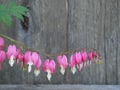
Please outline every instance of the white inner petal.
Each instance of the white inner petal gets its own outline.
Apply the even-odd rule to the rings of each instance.
[[[40,74],[40,70],[35,69],[34,72],[34,73],[36,77]]]
[[[76,70],[75,66],[71,68],[72,73],[75,74]]]
[[[31,59],[28,63],[28,72],[31,72],[33,63],[32,64]]]
[[[28,68],[28,72],[31,72],[32,66],[33,65],[29,65]]]
[[[48,69],[47,73],[47,77],[50,82],[52,75],[51,77],[51,73]]]
[[[9,62],[9,63],[12,68],[14,64],[14,58],[15,57],[11,56]]]
[[[62,67],[64,66],[61,66],[61,70],[60,71],[63,76],[65,72],[65,69]]]

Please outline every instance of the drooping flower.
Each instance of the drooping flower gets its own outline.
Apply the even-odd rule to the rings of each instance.
[[[83,69],[86,65],[87,54],[86,51],[82,51],[81,53],[82,57],[83,67],[82,67]]]
[[[50,82],[52,76],[50,75],[52,74],[56,71],[55,70],[56,65],[54,60],[52,60],[46,59],[43,64],[43,71],[46,72],[47,72],[47,77]]]
[[[63,74],[64,76],[65,70],[66,69],[68,65],[67,58],[65,55],[62,55],[57,57],[58,65],[60,66],[61,70],[60,69],[61,74]]]
[[[97,57],[97,52],[95,51],[92,52],[92,57],[95,58]]]
[[[18,48],[15,55],[16,64],[20,63],[19,62],[19,57],[18,57],[20,53],[20,49]]]
[[[88,55],[88,60],[87,65],[90,66],[91,62],[93,55],[92,57],[92,52],[89,52]]]
[[[93,61],[97,63],[98,61],[98,55],[96,51],[93,51],[92,53]]]
[[[7,54],[6,52],[7,56],[8,60],[9,58],[9,63],[12,68],[14,64],[14,59],[16,59],[16,56],[17,50],[15,45],[9,45],[7,50]]]
[[[31,51],[27,51],[26,53],[25,51],[24,58],[24,64],[28,64],[28,72],[31,72],[32,67],[33,63],[31,58],[32,56],[32,52]]]
[[[24,63],[24,54],[19,54],[18,57],[19,61],[23,63]]]
[[[34,73],[37,77],[40,73],[40,67],[42,63],[40,57],[35,66],[35,68],[36,68],[34,72]]]
[[[72,73],[75,74],[76,70],[76,66],[75,68],[76,62],[76,58],[75,54],[72,54],[70,58],[70,65]]]
[[[41,59],[37,52],[33,52],[31,58],[32,61],[35,66],[34,74],[37,76],[38,76],[40,72],[40,68],[42,61],[41,63]]]
[[[24,64],[24,54],[19,54],[18,57],[19,62],[20,60],[21,66],[23,69],[25,68],[23,68]]]
[[[2,63],[4,60],[6,56],[5,52],[1,50],[0,51],[0,71],[2,68]]]
[[[34,72],[36,76],[38,76],[40,72],[39,69],[41,65],[41,60],[37,52],[35,52],[27,51],[26,53],[25,51],[24,58],[24,63],[27,64],[28,64],[28,72],[31,72],[32,68],[32,65],[35,65],[36,68]]]
[[[82,66],[82,57],[80,52],[76,52],[75,57],[76,55],[75,59],[76,57],[76,62],[78,70],[80,71]]]
[[[0,38],[0,50],[3,50],[4,48],[4,40],[1,36]]]

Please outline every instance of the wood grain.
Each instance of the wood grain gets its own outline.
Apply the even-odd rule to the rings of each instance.
[[[0,33],[2,33],[12,37],[13,38],[19,40],[29,47],[34,49],[37,50],[51,54],[59,53],[67,50],[66,45],[68,41],[68,49],[83,48],[97,48],[99,51],[102,57],[102,63],[101,65],[97,65],[93,63],[92,62],[91,68],[87,67],[82,70],[74,75],[70,72],[70,69],[68,69],[68,81],[67,83],[76,84],[120,84],[120,31],[120,27],[119,23],[120,19],[120,0],[69,0],[69,9],[68,14],[69,12],[68,33],[68,40],[67,42],[66,35],[66,1],[64,0],[23,0],[25,1],[19,0],[18,3],[23,5],[29,8],[29,12],[27,13],[28,23],[28,28],[26,31],[23,27],[21,23],[18,19],[14,19],[13,21],[14,25],[10,28],[6,27],[5,25],[1,25],[0,30],[1,28]],[[48,81],[46,77],[46,72],[45,74],[42,70],[40,76],[36,78],[34,75],[33,71],[33,69],[31,73],[23,72],[22,71],[17,65],[15,67],[11,68],[9,66],[7,61],[7,59],[3,65],[3,69],[0,73],[0,77],[3,77],[0,79],[0,83],[13,84],[17,83],[32,84],[61,84],[66,83],[65,79],[67,77],[61,75],[58,68],[52,78],[51,82],[48,82]],[[42,60],[43,62],[46,58],[55,59],[56,61],[56,57],[46,57],[41,55]],[[3,3],[7,4],[7,0],[4,1],[0,0],[0,3]],[[11,43],[10,42],[6,40],[7,43]],[[68,57],[69,58],[71,54],[69,54]]]

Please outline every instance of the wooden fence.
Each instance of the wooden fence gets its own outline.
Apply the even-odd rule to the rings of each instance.
[[[26,18],[25,16],[25,22],[19,22],[21,21],[15,19],[13,22],[14,23],[12,27],[10,28],[3,25],[1,27],[0,33],[6,34],[7,35],[24,43],[29,47],[33,48],[36,50],[40,50],[47,53],[52,54],[59,53],[67,50],[78,48],[97,48],[101,54],[103,63],[100,65],[92,64],[90,68],[86,67],[83,71],[78,72],[74,75],[69,71],[71,70],[67,70],[67,77],[66,75],[62,76],[59,71],[58,69],[52,77],[51,83],[50,81],[49,83],[46,77],[46,74],[41,71],[41,74],[36,78],[33,73],[31,73],[23,72],[16,64],[12,69],[9,65],[6,59],[6,63],[3,64],[3,69],[0,73],[0,82],[1,84],[5,83],[10,84],[24,83],[37,84],[64,84],[62,83],[79,84],[120,84],[120,29],[120,0],[68,0],[69,9],[68,14],[69,12],[68,27],[68,31],[66,31],[66,0],[16,0],[18,3],[24,5],[29,8],[29,12],[28,13]],[[43,61],[47,57],[42,56],[41,57]],[[5,3],[6,0],[5,1],[2,0],[0,1]],[[27,23],[27,26],[23,25]],[[67,45],[68,47],[65,46]]]

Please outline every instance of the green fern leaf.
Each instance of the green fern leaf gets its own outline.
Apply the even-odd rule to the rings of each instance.
[[[15,2],[13,1],[11,1],[8,6],[7,12],[8,10],[9,14],[14,16],[22,20],[23,20],[23,15],[25,15],[28,10],[28,9],[22,6],[17,6]]]
[[[10,26],[11,24],[12,19],[11,18],[10,16],[6,10],[4,6],[5,5],[0,4],[0,20],[1,24],[2,22]]]
[[[12,23],[11,15],[12,16],[14,16],[21,20],[23,20],[23,15],[26,15],[26,13],[28,10],[26,7],[18,5],[13,1],[11,1],[6,8],[3,4],[0,4],[0,23],[4,23],[10,26]]]

